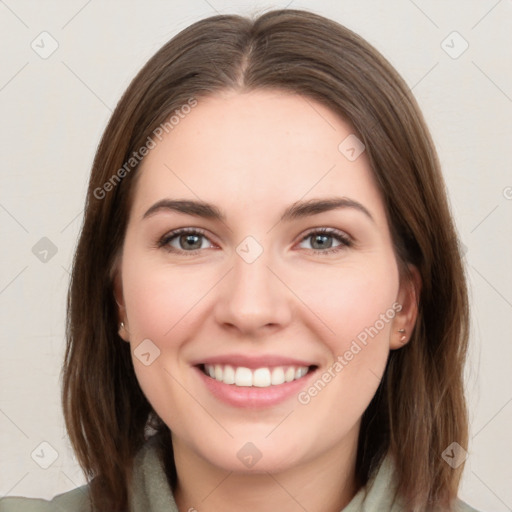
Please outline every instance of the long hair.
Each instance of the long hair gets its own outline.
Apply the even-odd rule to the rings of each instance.
[[[84,220],[74,260],[68,297],[67,342],[63,372],[62,402],[66,425],[76,457],[89,481],[94,510],[122,511],[127,509],[134,456],[151,432],[161,438],[169,479],[176,480],[169,429],[156,414],[139,387],[131,360],[130,346],[119,338],[117,310],[113,292],[113,271],[124,237],[138,165],[136,154],[156,128],[193,103],[223,90],[247,91],[262,89],[279,89],[321,102],[351,124],[365,146],[372,171],[384,202],[399,268],[405,270],[407,262],[418,268],[422,281],[417,322],[408,344],[390,354],[380,387],[363,415],[357,452],[356,477],[364,486],[387,452],[393,455],[399,494],[409,509],[421,511],[438,507],[449,511],[456,496],[463,467],[451,468],[440,455],[454,441],[466,448],[468,431],[463,375],[468,336],[468,303],[464,270],[438,158],[425,121],[409,88],[387,60],[362,38],[340,24],[315,14],[298,10],[274,10],[252,19],[234,15],[219,15],[194,23],[165,44],[136,75],[112,114],[94,158],[86,200]]]

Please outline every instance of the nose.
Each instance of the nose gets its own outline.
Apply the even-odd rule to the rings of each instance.
[[[219,285],[215,310],[215,318],[218,324],[225,328],[238,332],[238,334],[255,338],[281,329],[290,323],[292,315],[292,303],[293,295],[273,267],[275,267],[264,252],[260,257],[250,264],[236,253],[233,257],[233,268]]]

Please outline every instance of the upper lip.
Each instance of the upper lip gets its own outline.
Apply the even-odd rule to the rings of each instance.
[[[265,355],[251,356],[239,354],[227,354],[204,358],[196,361],[191,364],[195,366],[202,365],[212,365],[219,364],[230,365],[234,367],[244,367],[252,369],[256,369],[264,367],[293,366],[298,367],[307,367],[315,365],[312,362],[295,358],[278,355]]]

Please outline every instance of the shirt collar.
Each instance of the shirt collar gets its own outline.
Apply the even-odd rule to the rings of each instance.
[[[146,441],[135,457],[134,468],[134,476],[132,488],[130,492],[130,509],[134,512],[179,512],[172,493],[166,474],[163,461],[160,455],[157,436],[154,436]],[[378,469],[365,487],[361,488],[351,501],[341,512],[401,512],[402,508],[395,499],[395,488],[393,476],[393,462],[391,456],[387,455]]]

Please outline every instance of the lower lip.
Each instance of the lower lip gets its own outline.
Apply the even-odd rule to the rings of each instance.
[[[316,370],[311,370],[303,377],[288,383],[261,388],[252,386],[246,387],[226,384],[208,376],[199,368],[195,366],[195,369],[206,386],[213,395],[220,400],[232,406],[243,408],[258,408],[271,407],[281,403],[297,395],[304,387]]]

